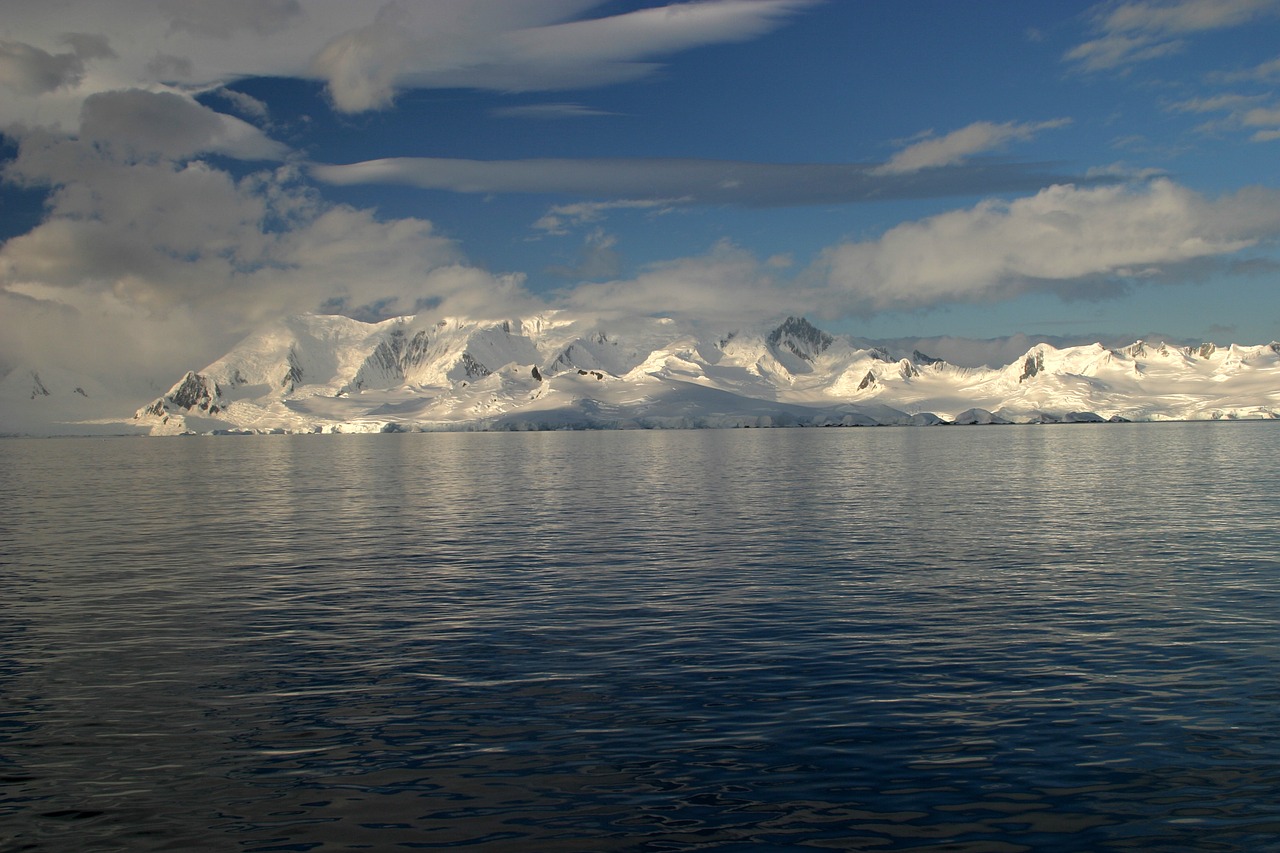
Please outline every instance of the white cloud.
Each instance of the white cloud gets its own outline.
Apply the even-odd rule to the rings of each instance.
[[[1105,281],[1155,271],[1171,273],[1187,262],[1232,254],[1280,234],[1280,190],[1253,189],[1213,202],[1164,178],[1139,188],[1052,186],[1032,196],[1008,202],[990,200],[973,207],[898,225],[876,240],[838,245],[826,251],[822,265],[831,288],[862,310],[921,307],[947,302],[1003,298],[1033,289],[1050,289],[1066,295],[1084,292],[1096,294]]]
[[[1100,71],[1143,62],[1180,52],[1186,45],[1185,36],[1201,32],[1242,26],[1262,17],[1280,13],[1280,4],[1273,0],[1174,0],[1167,2],[1152,0],[1139,0],[1120,4],[1106,3],[1094,7],[1090,12],[1097,38],[1082,43],[1069,51],[1064,58],[1077,63],[1086,71]]]
[[[407,71],[415,49],[408,32],[409,19],[402,6],[392,3],[382,7],[371,24],[336,37],[323,47],[311,61],[309,71],[326,82],[335,107],[342,112],[359,112],[388,106],[395,96],[397,82]]]
[[[929,137],[908,146],[896,154],[886,163],[873,170],[873,174],[888,175],[909,173],[924,169],[959,164],[973,155],[998,149],[1010,142],[1030,140],[1043,130],[1059,128],[1070,124],[1070,119],[1061,118],[1047,121],[1022,123],[1015,122],[995,123],[979,121],[940,137]]]

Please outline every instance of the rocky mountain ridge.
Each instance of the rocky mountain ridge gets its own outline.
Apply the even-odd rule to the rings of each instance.
[[[1264,418],[1280,417],[1280,344],[1182,347],[1140,341],[1118,350],[1095,345],[1059,349],[1040,343],[1014,362],[999,368],[959,367],[917,351],[901,356],[827,333],[801,317],[791,317],[771,328],[726,330],[713,333],[666,318],[593,319],[560,312],[498,321],[415,315],[369,324],[339,316],[301,315],[274,322],[204,369],[187,372],[169,391],[135,413],[132,424],[155,434],[194,432],[334,432],[499,429],[914,425]]]

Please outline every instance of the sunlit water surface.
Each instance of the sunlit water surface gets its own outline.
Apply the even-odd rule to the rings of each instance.
[[[42,851],[472,849],[491,851],[703,850],[1280,851],[1280,424],[1214,423],[1091,426],[0,441],[0,849]]]

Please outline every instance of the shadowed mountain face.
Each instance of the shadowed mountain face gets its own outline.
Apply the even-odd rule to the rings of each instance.
[[[1041,343],[1003,368],[961,368],[918,351],[899,357],[880,348],[861,348],[796,316],[765,329],[709,329],[648,317],[608,321],[556,313],[501,321],[411,316],[370,324],[339,316],[301,315],[271,324],[204,369],[186,373],[170,391],[135,413],[133,423],[157,434],[192,431],[371,431],[382,430],[776,426],[783,425],[916,425],[1274,417],[1280,410],[1280,345],[1176,347],[1140,342],[1116,351],[1096,345],[1058,349]]]

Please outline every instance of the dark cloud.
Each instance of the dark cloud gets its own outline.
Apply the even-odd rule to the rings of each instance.
[[[281,30],[303,14],[298,0],[204,0],[160,0],[161,11],[169,17],[171,29],[196,35],[228,38],[239,31],[250,31],[260,34],[269,34]]]
[[[166,81],[186,80],[194,77],[194,65],[190,59],[168,54],[158,54],[147,62],[145,69],[148,75],[157,80]]]
[[[0,41],[0,84],[22,95],[37,95],[77,84],[84,75],[84,59],[74,51],[65,53],[53,54],[25,43],[12,41]]]
[[[0,40],[0,84],[22,95],[38,95],[77,85],[84,77],[86,60],[116,58],[106,36],[94,34],[66,33],[58,40],[72,49],[68,52],[54,54],[23,42]]]
[[[145,156],[155,154],[171,158],[181,158],[204,152],[214,152],[244,159],[281,159],[288,152],[286,147],[268,138],[247,123],[214,111],[180,95],[167,92],[152,92],[135,89],[94,94],[85,100],[81,115],[81,133],[85,138],[117,147],[128,156]]]
[[[117,54],[111,47],[108,39],[104,36],[99,34],[79,33],[67,33],[62,36],[61,41],[71,47],[74,53],[83,60],[117,58]]]

